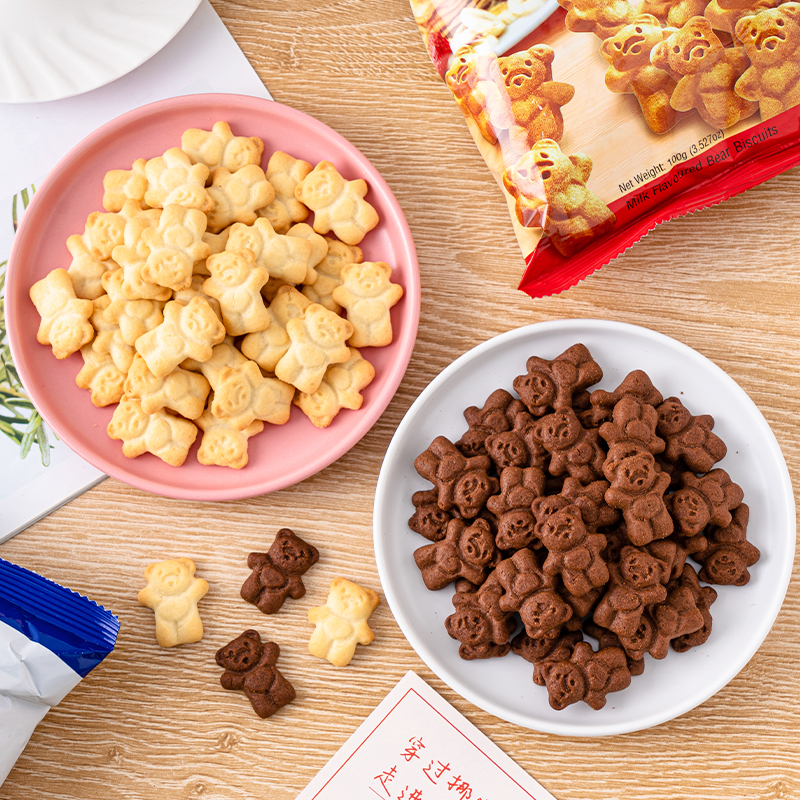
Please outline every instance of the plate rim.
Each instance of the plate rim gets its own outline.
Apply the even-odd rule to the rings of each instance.
[[[37,190],[21,219],[13,239],[6,270],[5,298],[18,291],[16,261],[39,206],[47,202],[50,186],[89,148],[115,131],[167,109],[183,110],[199,104],[214,104],[221,109],[226,105],[255,105],[291,120],[296,120],[322,133],[359,157],[371,187],[379,185],[393,224],[399,231],[409,272],[404,285],[404,301],[412,307],[407,311],[408,325],[391,365],[385,369],[385,385],[389,396],[385,406],[364,412],[364,422],[328,449],[331,458],[318,469],[298,469],[290,482],[264,489],[265,482],[227,489],[204,489],[202,497],[188,488],[164,487],[162,483],[144,476],[132,476],[118,470],[115,465],[75,440],[39,411],[45,422],[73,452],[107,475],[129,485],[163,497],[209,502],[246,499],[278,491],[297,484],[328,467],[354,447],[375,425],[395,396],[406,372],[416,343],[421,305],[421,281],[416,247],[405,215],[390,186],[370,160],[352,143],[331,127],[309,114],[271,99],[235,93],[197,93],[153,101],[123,113],[95,129],[67,152],[50,171]],[[34,377],[30,375],[15,335],[14,305],[5,303],[5,314],[7,338],[12,358],[26,392],[39,410],[36,400],[39,394]]]
[[[660,714],[654,714],[635,723],[617,722],[591,728],[586,728],[557,720],[532,723],[529,718],[514,712],[505,713],[491,701],[486,700],[450,672],[446,665],[418,639],[410,623],[398,609],[399,603],[391,577],[383,535],[380,528],[387,496],[386,481],[403,437],[425,406],[429,398],[453,375],[486,352],[514,340],[556,330],[566,333],[571,329],[591,325],[600,330],[630,332],[642,337],[668,345],[702,363],[726,383],[736,387],[757,413],[758,424],[773,456],[782,468],[781,497],[787,519],[791,523],[796,517],[796,507],[790,473],[779,444],[771,428],[758,407],[743,388],[726,372],[706,356],[675,338],[633,323],[590,318],[572,318],[539,322],[506,331],[490,338],[463,353],[435,376],[410,406],[397,428],[386,451],[376,485],[373,509],[373,542],[377,569],[386,600],[398,625],[416,653],[435,674],[454,691],[483,710],[520,727],[551,734],[587,738],[597,738],[646,730],[677,718],[700,705],[725,687],[750,661],[769,634],[782,607],[791,578],[796,548],[796,538],[786,537],[783,552],[775,552],[782,566],[778,591],[771,595],[768,607],[750,647],[742,651],[746,655],[730,660],[719,682],[709,691],[698,691]]]

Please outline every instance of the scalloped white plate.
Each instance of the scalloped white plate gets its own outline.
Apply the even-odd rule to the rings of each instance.
[[[0,0],[0,102],[25,103],[48,101],[77,95],[102,86],[130,72],[162,49],[182,28],[198,7],[200,0]]]
[[[513,723],[540,731],[571,736],[601,736],[643,730],[679,716],[708,699],[737,675],[761,645],[779,612],[791,574],[796,538],[795,502],[789,474],[778,443],[763,416],[744,391],[719,367],[686,345],[649,329],[617,322],[592,320],[567,320],[534,324],[497,336],[461,356],[432,381],[407,412],[387,450],[376,489],[373,524],[377,566],[387,601],[402,631],[421,658],[451,688],[482,709]],[[513,377],[523,372],[529,355],[553,358],[576,342],[584,343],[605,372],[599,388],[614,389],[631,369],[644,369],[664,396],[679,396],[693,414],[712,413],[716,432],[727,444],[728,454],[720,464],[742,488],[751,512],[747,536],[761,551],[761,559],[750,569],[751,581],[744,587],[717,586],[718,598],[711,608],[713,627],[708,642],[683,654],[672,651],[660,662],[647,655],[645,671],[626,690],[608,695],[606,707],[596,712],[582,702],[558,712],[550,708],[545,689],[532,683],[532,665],[512,653],[503,658],[467,662],[458,656],[458,644],[444,630],[444,619],[452,613],[452,586],[436,592],[427,591],[412,557],[414,550],[428,542],[406,526],[413,511],[412,492],[431,487],[414,469],[414,460],[438,434],[456,441],[467,428],[462,411],[470,405],[482,406],[487,396],[498,386],[512,392]]]

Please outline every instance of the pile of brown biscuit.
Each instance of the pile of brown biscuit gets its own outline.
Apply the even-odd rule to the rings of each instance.
[[[705,583],[740,586],[750,581],[749,568],[759,559],[759,550],[745,538],[749,513],[742,490],[716,463],[726,456],[726,446],[714,432],[712,416],[693,416],[675,396],[665,399],[643,371],[632,371],[613,392],[588,389],[602,379],[602,370],[583,344],[576,344],[551,361],[533,355],[513,384],[518,398],[501,388],[491,394],[482,408],[470,407],[463,412],[469,428],[455,444],[441,435],[414,461],[417,472],[434,486],[414,494],[410,528],[431,541],[413,553],[427,589],[436,590],[455,583],[454,613],[446,619],[447,634],[460,642],[459,653],[464,660],[503,657],[513,650],[534,665],[533,682],[547,687],[551,706],[558,711],[581,700],[596,710],[604,707],[607,693],[624,689],[643,671],[645,653],[662,660],[671,648],[680,653],[704,643],[712,631],[710,608],[718,593]],[[598,641],[598,651],[582,639],[584,633]]]

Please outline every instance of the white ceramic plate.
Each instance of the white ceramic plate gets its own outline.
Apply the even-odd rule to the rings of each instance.
[[[515,724],[541,731],[572,736],[601,736],[641,730],[665,722],[699,705],[727,684],[747,663],[768,633],[781,606],[792,570],[796,530],[794,498],[786,463],[768,424],[748,396],[724,371],[692,349],[668,337],[640,327],[608,321],[570,320],[536,324],[506,333],[475,347],[447,367],[418,397],[399,426],[388,449],[378,481],[374,509],[374,539],[377,564],[386,598],[404,634],[425,663],[454,690],[481,708]],[[712,607],[713,630],[707,643],[682,654],[672,651],[660,662],[647,656],[644,674],[633,678],[630,688],[608,696],[606,707],[597,712],[580,702],[558,713],[549,707],[546,690],[532,683],[532,665],[512,653],[501,659],[466,661],[458,656],[458,643],[447,635],[443,622],[452,612],[452,588],[428,592],[413,559],[414,550],[428,542],[406,526],[413,511],[411,493],[431,486],[414,470],[414,460],[438,434],[456,441],[467,428],[462,411],[470,405],[482,406],[487,396],[499,386],[513,392],[512,379],[523,372],[529,355],[553,358],[578,341],[584,343],[605,372],[599,388],[614,389],[631,369],[644,369],[664,396],[679,396],[693,414],[712,413],[716,422],[714,430],[727,444],[728,454],[720,464],[742,488],[751,510],[748,537],[761,551],[760,561],[750,569],[752,578],[745,587],[716,587],[719,597]]]
[[[180,31],[199,5],[200,0],[0,0],[0,102],[17,103],[43,102],[77,95],[102,86],[130,72],[158,52]]]

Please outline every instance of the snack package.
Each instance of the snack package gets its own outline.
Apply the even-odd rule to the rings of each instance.
[[[544,0],[411,0],[412,9],[432,59],[461,109],[476,143],[505,196],[527,266],[519,287],[534,298],[566,290],[617,256],[660,222],[718,203],[800,163],[800,3],[770,0],[590,0]]]
[[[34,573],[0,559],[0,786],[24,748],[37,725],[51,707],[57,704],[96,666],[113,650],[119,628],[119,620],[99,605],[78,594]]]

